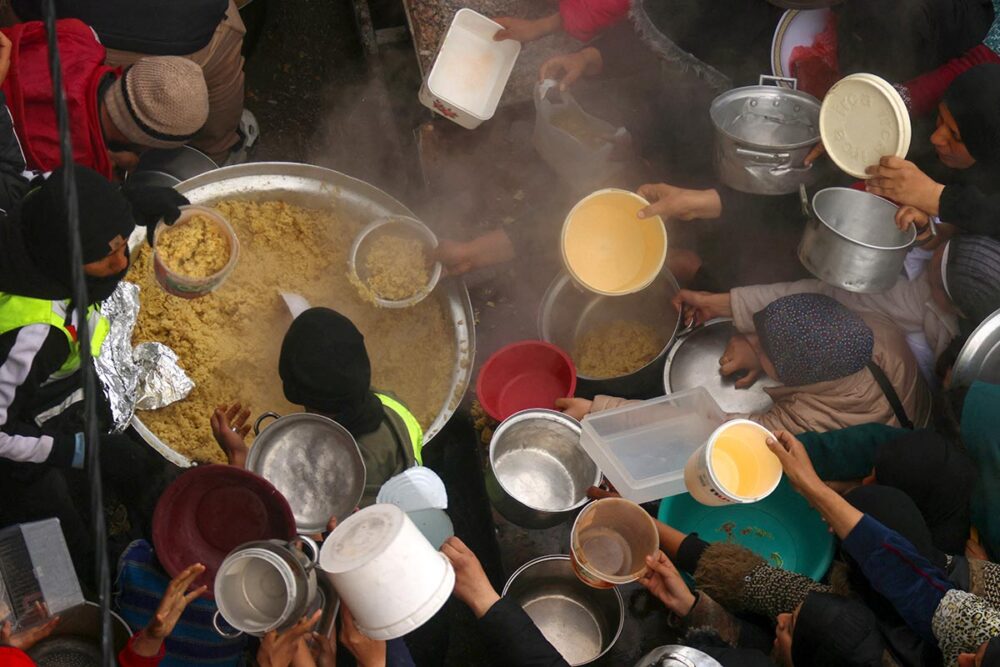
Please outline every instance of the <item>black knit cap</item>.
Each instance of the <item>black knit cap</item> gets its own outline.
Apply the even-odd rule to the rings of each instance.
[[[947,292],[953,302],[972,326],[976,326],[1000,307],[1000,241],[988,236],[961,234],[955,236],[950,242],[948,248],[947,264],[945,272]]]
[[[792,659],[795,666],[822,667],[880,667],[885,649],[874,614],[861,603],[835,594],[812,592],[805,599],[797,616],[792,639]]]
[[[944,101],[955,120],[962,140],[973,157],[979,162],[991,168],[1000,167],[1000,113],[996,110],[1000,109],[1000,64],[991,63],[977,66],[968,70],[957,77],[949,87],[945,94]]]

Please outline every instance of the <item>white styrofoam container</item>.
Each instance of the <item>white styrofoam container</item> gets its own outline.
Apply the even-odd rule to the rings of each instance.
[[[441,115],[468,129],[473,129],[493,116],[521,49],[520,43],[514,40],[494,41],[493,36],[503,26],[468,8],[462,8],[456,13],[439,49],[435,62],[418,93],[421,103]]]
[[[725,421],[726,415],[704,387],[696,387],[688,390],[606,411],[588,415],[582,423],[581,445],[623,497],[635,503],[648,502],[687,492],[683,471],[690,456],[707,441],[716,428]]]

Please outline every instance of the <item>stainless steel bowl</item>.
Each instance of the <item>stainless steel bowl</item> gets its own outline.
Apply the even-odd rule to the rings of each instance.
[[[396,216],[374,221],[363,228],[354,240],[349,253],[349,271],[361,284],[367,284],[369,276],[363,265],[359,266],[356,259],[366,251],[367,245],[375,236],[378,231],[385,232],[390,227],[395,227],[392,233],[409,236],[421,242],[428,252],[437,247],[438,241],[433,232],[423,223],[417,219],[403,216]],[[441,278],[442,266],[439,262],[435,262],[432,267],[427,285],[422,286],[420,290],[408,298],[397,300],[385,299],[374,293],[373,297],[377,305],[386,308],[405,308],[413,306],[420,302],[432,292]]]
[[[363,496],[366,478],[366,469],[357,442],[343,426],[321,415],[302,413],[280,416],[272,412],[261,414],[254,425],[255,439],[247,458],[246,468],[270,481],[288,501],[294,514],[297,531],[304,534],[322,533],[333,515],[341,521],[354,511]],[[278,419],[260,432],[260,424],[266,418]]]
[[[218,168],[216,163],[203,153],[189,146],[182,146],[174,149],[160,149],[147,151],[142,154],[135,170],[129,173],[127,179],[130,185],[140,185],[173,187],[186,180]]]
[[[730,319],[720,318],[708,322],[680,339],[667,356],[663,377],[664,391],[669,394],[700,386],[707,390],[726,413],[745,414],[764,412],[774,404],[763,388],[781,385],[777,381],[763,375],[749,389],[735,389],[735,379],[722,376],[719,371],[719,361],[731,337],[737,332]]]
[[[60,613],[61,620],[51,635],[34,645],[27,653],[39,667],[98,667],[101,663],[101,639],[102,635],[100,607],[91,601]],[[115,657],[124,648],[132,634],[128,625],[118,614],[111,612],[112,647]]]
[[[617,589],[594,589],[581,582],[573,572],[569,555],[551,555],[538,558],[520,567],[509,579],[503,590],[503,596],[510,598],[523,608],[546,638],[571,666],[586,665],[598,659],[611,649],[621,634],[625,617],[623,600]]]
[[[955,362],[952,377],[952,386],[969,386],[978,380],[990,383],[1000,383],[1000,309],[985,319],[973,332],[963,346]]]
[[[176,188],[194,204],[210,205],[221,200],[235,198],[263,201],[278,198],[296,205],[324,209],[335,203],[344,214],[371,220],[397,215],[413,217],[413,213],[392,196],[371,185],[341,173],[312,165],[273,162],[269,163],[252,163],[217,169],[181,183]],[[449,420],[465,393],[471,376],[475,354],[474,314],[465,283],[459,279],[449,278],[441,281],[435,294],[442,302],[453,327],[456,349],[452,370],[451,390],[435,420],[425,432],[425,444],[431,441]],[[137,414],[131,423],[143,439],[176,465],[188,467],[192,462],[175,451],[148,428]],[[142,234],[133,234],[130,244],[143,242],[145,231],[140,228]]]
[[[490,445],[486,485],[488,494],[494,506],[505,518],[518,525],[530,528],[544,528],[557,525],[568,519],[587,502],[586,489],[601,483],[601,472],[579,444],[581,428],[576,420],[551,410],[531,409],[516,413],[500,424],[494,433]]]
[[[637,321],[650,326],[664,337],[664,346],[657,356],[644,366],[626,375],[612,378],[597,378],[585,376],[577,370],[577,395],[590,398],[598,393],[633,398],[646,398],[659,394],[662,369],[668,351],[678,328],[679,316],[670,303],[680,289],[673,275],[665,267],[650,286],[639,292],[622,296],[604,296],[580,289],[565,272],[556,277],[543,296],[539,309],[538,324],[540,338],[568,351],[574,350],[578,339],[596,327],[618,320]]]

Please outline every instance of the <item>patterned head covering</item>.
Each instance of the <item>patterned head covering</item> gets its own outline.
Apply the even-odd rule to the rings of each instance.
[[[763,349],[775,367],[779,381],[788,386],[800,386],[842,378],[862,370],[872,358],[874,343],[874,334],[860,316],[845,307],[829,296],[806,293],[786,296],[776,300],[752,317]]]

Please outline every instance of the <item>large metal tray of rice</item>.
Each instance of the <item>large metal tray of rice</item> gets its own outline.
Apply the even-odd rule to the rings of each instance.
[[[138,411],[132,424],[148,443],[177,465],[225,460],[210,431],[209,418],[216,404],[239,400],[257,415],[267,410],[285,414],[302,410],[285,400],[277,368],[281,340],[291,320],[279,292],[301,293],[312,305],[330,307],[350,317],[365,336],[373,368],[373,387],[396,394],[411,410],[425,429],[425,442],[433,439],[452,415],[468,387],[475,350],[474,318],[467,290],[459,279],[443,279],[433,295],[410,309],[380,309],[362,300],[348,279],[347,258],[353,237],[367,222],[391,215],[414,216],[404,205],[378,188],[340,173],[315,166],[289,163],[254,163],[215,170],[183,182],[176,188],[194,203],[219,209],[229,220],[241,242],[241,261],[227,282],[214,293],[194,301],[170,296],[156,284],[151,267],[151,253],[139,234],[133,235],[133,265],[127,279],[140,285],[140,310],[133,342],[157,341],[169,345],[197,386],[186,399],[156,411]]]

